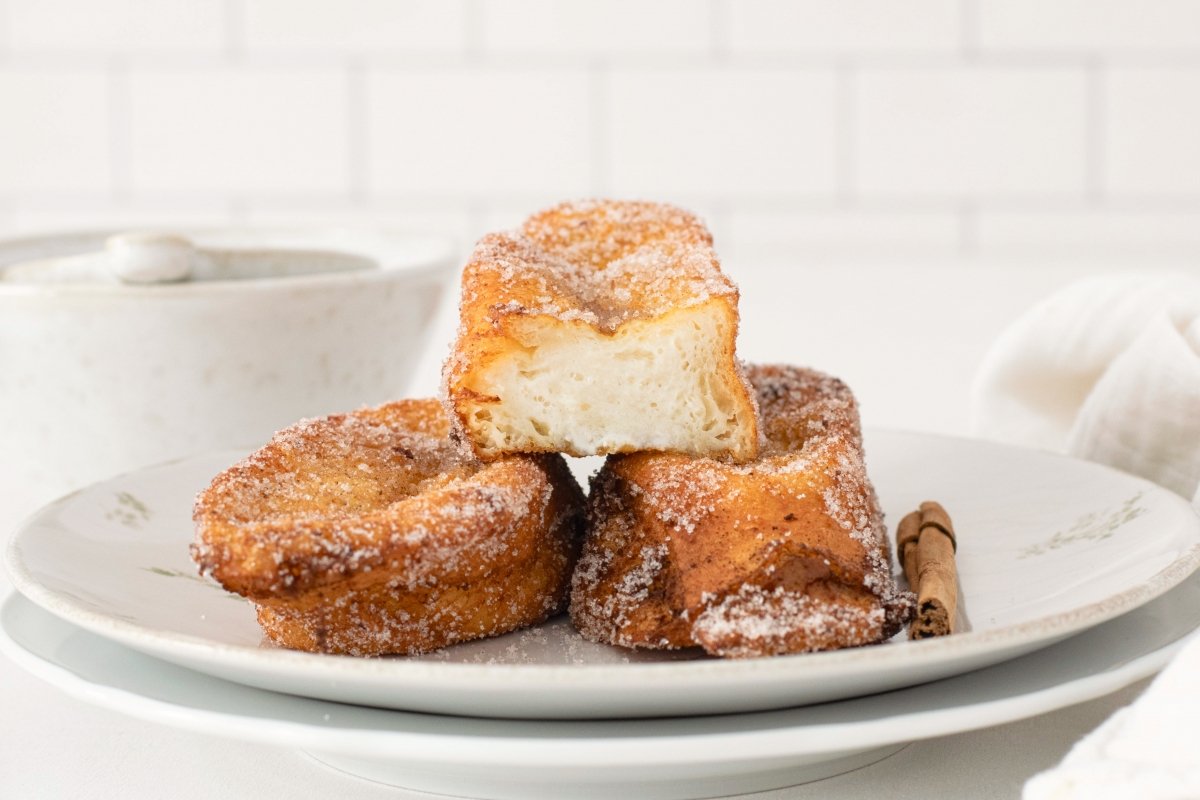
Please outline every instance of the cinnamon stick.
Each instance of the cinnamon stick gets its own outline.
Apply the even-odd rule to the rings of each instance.
[[[920,510],[904,516],[897,530],[897,550],[909,585],[917,595],[917,614],[910,628],[910,639],[918,639],[953,634],[957,615],[958,581],[954,556],[956,549],[956,536],[949,516],[941,505],[931,500],[921,503]]]

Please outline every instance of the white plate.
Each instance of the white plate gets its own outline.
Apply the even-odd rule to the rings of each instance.
[[[305,696],[392,708],[478,716],[571,719],[720,713],[780,708],[883,691],[930,681],[1022,655],[1136,608],[1180,582],[1200,564],[1200,520],[1182,498],[1142,480],[1092,463],[977,441],[908,433],[876,432],[868,437],[869,467],[891,521],[930,496],[945,503],[960,533],[958,559],[971,631],[945,639],[910,642],[901,638],[881,646],[836,652],[740,661],[680,659],[678,655],[636,654],[584,642],[561,620],[539,629],[461,646],[424,658],[361,659],[294,652],[265,645],[248,604],[197,578],[188,555],[191,498],[238,454],[218,453],[131,473],[61,499],[30,519],[13,539],[6,558],[16,587],[38,604],[70,622],[149,654],[229,680]]]
[[[789,710],[736,715],[668,719],[560,722],[481,719],[414,714],[293,697],[228,683],[150,658],[60,621],[14,594],[0,610],[0,650],[26,669],[76,697],[147,720],[202,733],[306,750],[321,762],[362,777],[424,791],[492,798],[695,798],[763,790],[826,777],[881,758],[908,742],[1001,724],[1099,697],[1154,673],[1179,649],[1183,637],[1200,625],[1200,578],[1192,578],[1156,601],[1069,640],[1015,660],[939,682],[878,695]]]

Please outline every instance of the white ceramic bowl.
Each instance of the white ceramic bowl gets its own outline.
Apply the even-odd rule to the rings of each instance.
[[[85,484],[150,463],[216,447],[253,445],[294,420],[403,397],[409,383],[441,294],[457,272],[453,249],[448,243],[363,231],[226,230],[180,231],[200,252],[193,269],[163,271],[162,283],[133,282],[121,271],[147,273],[145,248],[130,255],[127,241],[104,247],[114,232],[63,234],[0,243],[0,494],[1,531],[47,500]]]

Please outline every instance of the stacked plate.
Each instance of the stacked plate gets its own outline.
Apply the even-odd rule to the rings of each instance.
[[[18,591],[0,610],[0,646],[12,660],[76,696],[163,724],[305,750],[326,764],[363,777],[425,791],[476,797],[707,797],[767,789],[824,777],[878,760],[911,741],[1013,721],[1103,695],[1155,672],[1200,623],[1200,519],[1178,496],[1144,481],[1094,464],[984,442],[878,430],[866,438],[871,473],[891,521],[931,497],[950,509],[958,529],[963,634],[913,643],[901,637],[877,647],[738,662],[620,651],[581,640],[564,621],[418,658],[359,659],[284,651],[263,642],[250,605],[197,576],[187,554],[193,494],[241,454],[228,452],[192,458],[118,477],[61,499],[35,515],[13,538],[5,558]]]

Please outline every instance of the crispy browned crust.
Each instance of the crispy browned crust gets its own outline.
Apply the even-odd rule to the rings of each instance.
[[[196,541],[191,548],[194,561],[226,588],[253,600],[267,636],[282,646],[313,651],[367,655],[418,653],[535,624],[562,608],[578,546],[583,496],[560,456],[513,457],[487,464],[477,461],[449,437],[449,420],[436,400],[406,400],[371,409],[307,421],[280,432],[268,445],[216,477],[195,502]]]
[[[677,455],[645,453],[610,457],[593,481],[588,510],[588,538],[573,581],[570,615],[577,628],[589,639],[628,647],[661,648],[703,647],[709,654],[742,657],[821,650],[880,642],[894,635],[912,614],[912,596],[894,585],[882,513],[864,467],[857,406],[848,388],[836,379],[792,366],[749,367],[748,375],[758,394],[765,445],[760,460],[741,466]]]
[[[611,337],[627,322],[660,319],[680,309],[716,304],[730,324],[720,354],[721,372],[713,378],[732,389],[752,426],[755,419],[752,396],[735,356],[739,291],[720,270],[709,231],[695,215],[670,205],[646,202],[596,200],[561,204],[531,216],[518,231],[489,234],[481,239],[463,271],[458,335],[443,371],[445,394],[456,424],[479,458],[489,460],[506,454],[490,447],[476,429],[475,415],[502,401],[500,397],[478,390],[478,378],[494,361],[525,347],[523,329],[531,320],[571,328],[581,326]],[[751,428],[744,436],[731,439],[728,455],[739,462],[757,455],[758,433]],[[581,456],[641,450],[635,443],[597,453],[565,450],[566,455]],[[549,452],[531,446],[526,452]]]

